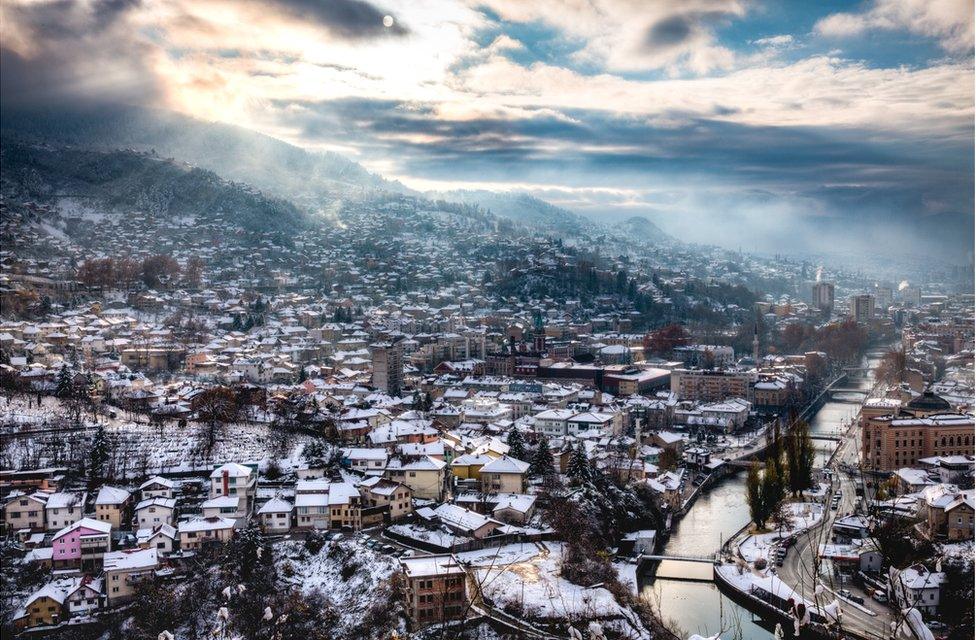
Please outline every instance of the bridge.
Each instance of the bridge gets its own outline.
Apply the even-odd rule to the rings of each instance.
[[[810,435],[811,440],[818,440],[825,441],[840,442],[841,438],[838,436],[832,435],[814,434]]]
[[[699,556],[687,555],[671,555],[649,554],[641,554],[638,560],[655,561],[662,561],[667,560],[676,561],[715,564],[716,560],[716,555]]]

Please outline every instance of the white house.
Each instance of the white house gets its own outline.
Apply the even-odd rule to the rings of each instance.
[[[292,525],[292,514],[294,510],[294,505],[290,502],[282,498],[276,497],[265,503],[258,511],[261,528],[266,533],[281,533],[289,531]]]
[[[150,497],[152,498],[144,499],[137,504],[134,510],[135,514],[134,518],[137,529],[143,529],[156,527],[163,524],[172,524],[174,520],[176,501],[174,498],[159,497]]]

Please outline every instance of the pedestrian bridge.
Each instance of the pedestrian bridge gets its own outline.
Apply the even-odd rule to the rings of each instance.
[[[716,561],[716,555],[697,556],[691,555],[672,555],[650,554],[641,554],[640,559],[648,561],[662,561],[669,560],[673,561],[692,562],[714,564]]]

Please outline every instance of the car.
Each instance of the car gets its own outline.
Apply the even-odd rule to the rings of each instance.
[[[852,594],[851,594],[848,599],[860,605],[864,605],[864,598],[860,596]]]
[[[871,596],[876,602],[884,604],[888,602],[888,598],[884,592],[878,590]]]
[[[833,503],[831,506],[831,510],[835,510],[834,511],[838,510],[839,505],[837,503]]]
[[[381,548],[381,550],[385,553],[389,554],[394,553],[395,549],[392,545],[386,544],[384,544]]]
[[[837,591],[838,595],[846,599],[850,599],[853,594],[847,589],[841,589]]]
[[[933,620],[926,622],[926,625],[930,630],[935,631],[943,631],[947,629],[947,625],[940,621]]]

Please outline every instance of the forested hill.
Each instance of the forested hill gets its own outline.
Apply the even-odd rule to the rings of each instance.
[[[270,197],[247,185],[224,180],[213,172],[145,153],[128,150],[100,151],[75,147],[32,143],[5,136],[0,141],[0,182],[5,195],[42,201],[53,201],[66,197],[87,199],[109,209],[145,211],[158,216],[206,216],[216,213],[230,214],[242,228],[253,231],[274,231],[304,226],[309,218],[290,201]]]

